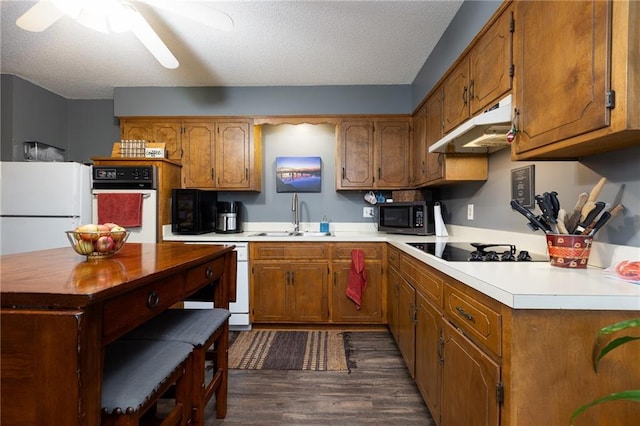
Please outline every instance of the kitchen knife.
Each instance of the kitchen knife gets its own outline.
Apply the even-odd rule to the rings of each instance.
[[[600,229],[613,217],[622,212],[624,208],[622,204],[618,204],[618,205],[614,207],[611,211],[605,211],[596,222],[592,226],[590,225],[583,231],[582,235],[586,235],[593,236]]]
[[[542,195],[535,195],[535,199],[541,212],[547,223],[551,223],[555,224],[556,220],[553,206],[550,193],[546,192]]]
[[[593,222],[594,226],[599,215],[604,209],[606,205],[603,201],[599,201],[595,203],[594,207],[587,215],[586,219],[582,222],[579,223],[574,232],[574,234],[582,234],[585,229],[589,227]]]
[[[557,219],[557,224],[556,224],[558,231],[558,233],[563,234],[568,234],[568,231],[565,225],[566,213],[567,212],[563,209],[559,209]]]
[[[555,190],[550,193],[550,197],[554,215],[554,218],[557,219],[558,217],[559,212],[560,208],[560,202],[559,204],[558,194]]]
[[[595,207],[595,203],[606,181],[606,177],[602,177],[594,187],[590,193],[586,203],[585,204],[582,209],[581,212],[580,222],[585,222],[588,214]]]
[[[572,213],[568,217],[565,223],[568,233],[573,233],[577,225],[580,220],[581,214],[582,209],[586,202],[588,198],[589,194],[585,192],[580,194],[577,202]]]
[[[517,211],[524,216],[529,220],[528,226],[534,231],[541,229],[546,233],[552,232],[551,229],[544,221],[537,217],[529,210],[521,204],[518,200],[515,199],[510,202],[512,209]]]

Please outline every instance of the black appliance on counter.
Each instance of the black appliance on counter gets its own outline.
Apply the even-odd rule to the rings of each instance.
[[[213,191],[194,189],[172,189],[171,217],[172,232],[178,234],[200,234],[214,232],[216,225],[217,191]]]
[[[389,233],[415,235],[434,235],[435,229],[433,211],[433,203],[424,201],[415,201],[411,202],[405,202],[383,203],[378,206],[378,230]]]
[[[547,257],[537,254],[532,254],[525,250],[517,251],[516,246],[512,244],[457,243],[445,242],[428,242],[426,243],[419,242],[415,243],[407,243],[411,246],[447,261],[495,262],[526,261],[549,261]]]
[[[242,203],[237,201],[223,202],[222,201],[217,203],[217,210],[216,233],[242,233],[242,216],[241,218]]]

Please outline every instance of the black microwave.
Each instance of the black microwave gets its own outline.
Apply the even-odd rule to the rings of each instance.
[[[171,203],[171,218],[172,232],[176,234],[201,234],[215,231],[216,219],[217,192],[213,191],[194,189],[173,189]]]
[[[378,208],[378,230],[390,233],[417,235],[433,235],[435,228],[433,214],[433,204],[425,201],[416,201],[412,202],[404,202],[380,204]]]

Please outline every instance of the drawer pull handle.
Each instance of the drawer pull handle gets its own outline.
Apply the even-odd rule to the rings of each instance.
[[[205,276],[207,279],[211,279],[213,275],[213,271],[211,267],[207,267],[205,271]]]
[[[147,301],[147,306],[152,309],[153,309],[158,306],[159,302],[160,302],[160,298],[158,294],[154,289],[149,295]]]
[[[465,318],[470,321],[473,321],[474,319],[473,315],[472,315],[464,310],[464,309],[458,306],[455,307],[457,308],[455,308],[458,313]]]

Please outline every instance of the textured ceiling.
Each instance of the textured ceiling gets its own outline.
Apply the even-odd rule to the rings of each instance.
[[[16,20],[36,2],[1,0],[1,73],[16,75],[70,99],[112,99],[114,87],[150,86],[286,86],[349,85],[392,85],[411,84],[444,31],[462,4],[462,0],[417,1],[203,1],[198,3],[227,12],[236,24],[231,32],[218,31],[138,2],[133,2],[178,59],[180,67],[174,70],[163,69],[131,33],[103,34],[89,29],[65,17],[41,33],[26,32],[15,25]]]

